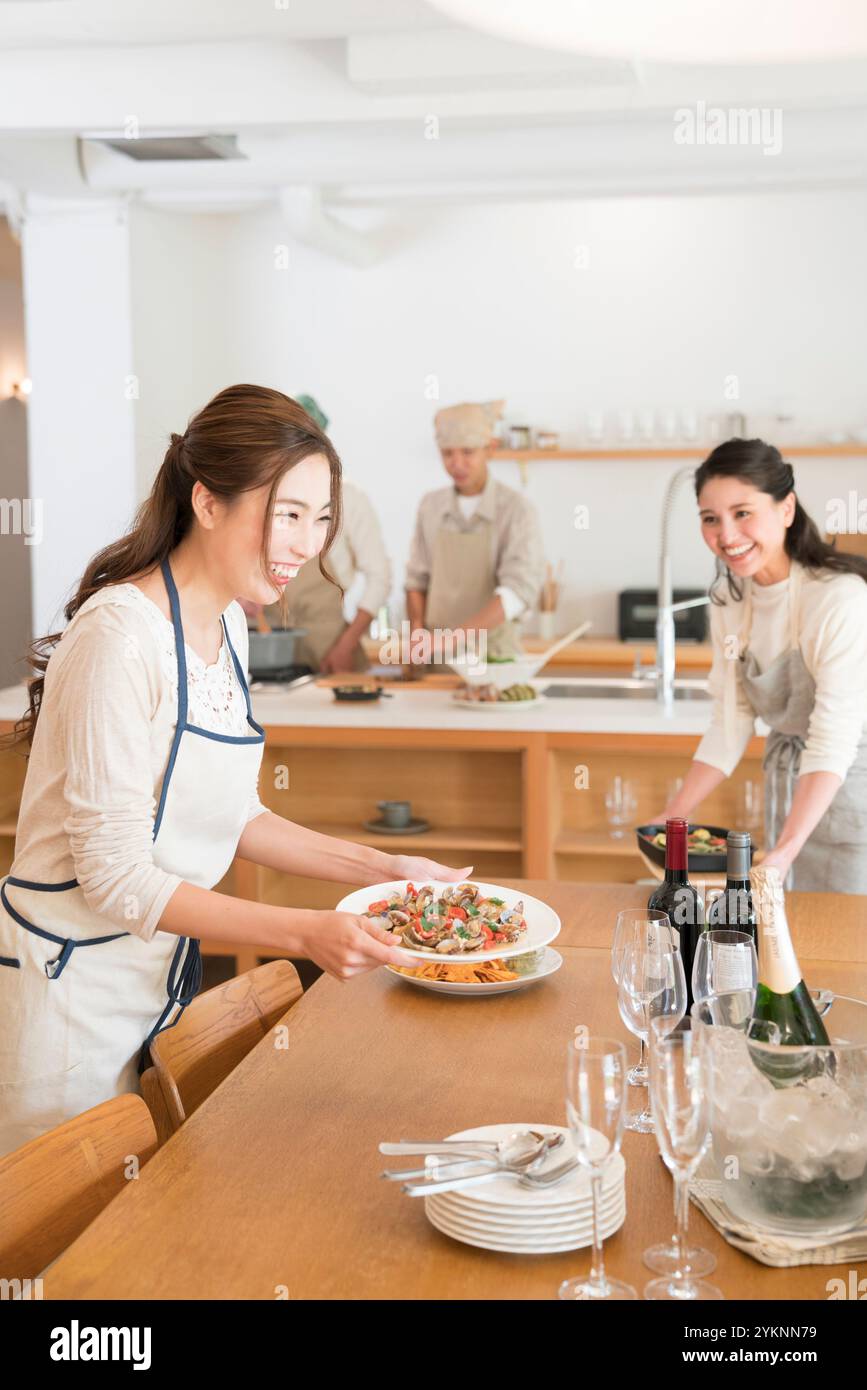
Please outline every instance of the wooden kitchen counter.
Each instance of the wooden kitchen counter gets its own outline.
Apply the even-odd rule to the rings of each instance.
[[[253,690],[253,713],[267,732],[258,792],[266,807],[293,822],[394,853],[415,853],[457,866],[472,864],[474,876],[494,883],[520,876],[545,880],[635,882],[649,875],[631,829],[614,839],[607,820],[606,795],[616,776],[631,781],[637,800],[634,825],[648,820],[662,811],[675,778],[684,777],[710,715],[709,702],[679,701],[670,719],[662,716],[653,700],[547,699],[542,706],[492,711],[460,708],[446,689],[397,690],[373,704],[338,703],[328,689],[312,684],[291,691]],[[277,905],[332,909],[352,886],[277,873],[237,858],[218,888],[237,897]],[[736,773],[705,801],[701,814],[706,824],[745,828],[741,795],[748,780],[760,785],[764,738],[754,737]],[[0,875],[9,871],[26,761],[19,753],[0,752]],[[414,814],[429,822],[427,832],[384,836],[364,827],[382,800],[409,800]],[[239,973],[256,965],[260,954],[248,945],[227,945],[219,950],[208,944],[204,953],[231,957]],[[12,715],[25,707],[24,687],[0,692],[0,733],[12,728]]]
[[[325,976],[284,1016],[286,1047],[266,1037],[43,1276],[47,1299],[387,1299],[392,1300],[555,1299],[561,1279],[589,1271],[590,1251],[528,1256],[502,1255],[459,1244],[428,1225],[421,1199],[410,1199],[377,1175],[402,1161],[383,1159],[376,1146],[385,1138],[442,1136],[483,1123],[565,1124],[564,1078],[567,1043],[580,1023],[596,1034],[619,1037],[637,1057],[637,1046],[619,1019],[608,948],[615,909],[633,902],[636,892],[620,886],[526,883],[560,913],[565,929],[555,945],[565,959],[560,972],[523,992],[486,998],[458,999],[420,991],[380,969],[344,984]],[[653,1136],[625,1133],[627,1216],[622,1229],[605,1242],[606,1268],[641,1291],[650,1278],[640,1256],[650,1244],[669,1239],[673,1228],[672,1185]],[[768,1268],[727,1244],[694,1206],[690,1212],[690,1234],[718,1257],[712,1280],[729,1299],[826,1300],[828,1279],[849,1279],[850,1265]],[[851,898],[822,895],[794,912],[797,948],[809,983],[867,998],[867,955],[862,931],[858,959],[816,959],[857,908]]]

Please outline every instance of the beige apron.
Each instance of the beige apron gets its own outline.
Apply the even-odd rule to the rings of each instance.
[[[765,672],[759,672],[755,656],[747,649],[752,629],[752,582],[746,580],[743,624],[739,633],[740,655],[737,667],[741,684],[754,713],[770,727],[763,763],[765,792],[765,836],[768,849],[777,843],[791,806],[814,703],[816,686],[799,650],[801,567],[793,561],[790,572],[789,601],[790,627],[789,646]],[[860,741],[857,755],[833,801],[802,848],[787,877],[785,888],[803,891],[867,894],[867,733]]]
[[[306,664],[318,671],[324,658],[347,627],[339,587],[325,580],[319,569],[318,559],[314,557],[303,565],[296,576],[286,587],[288,626],[306,629],[306,634],[295,641],[293,662]],[[360,642],[354,652],[351,670],[364,671],[370,665]],[[263,610],[272,626],[283,625],[280,603],[273,603]]]
[[[76,878],[54,883],[25,880],[10,872],[0,886],[0,1155],[109,1098],[139,1089],[138,1076],[148,1060],[148,1044],[158,1031],[175,1024],[201,983],[200,941],[157,930],[150,940],[117,928],[91,909]],[[264,747],[264,730],[253,718],[246,678],[222,618],[223,632],[246,704],[250,736],[221,735],[189,724],[185,650],[178,595],[167,559],[161,566],[171,604],[178,669],[178,717],[166,769],[155,797],[152,858],[158,867],[202,888],[213,888],[229,868],[246,821],[250,797],[256,786]],[[69,627],[93,604],[103,601],[101,589],[76,614]]]
[[[454,530],[443,526],[436,532],[425,610],[425,627],[429,630],[458,628],[493,597],[496,584],[495,534],[492,522],[485,518],[476,519],[473,529]],[[521,655],[520,628],[516,621],[506,621],[487,632],[487,656],[492,657],[516,657]]]

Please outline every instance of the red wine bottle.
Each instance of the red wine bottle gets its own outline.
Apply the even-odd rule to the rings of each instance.
[[[665,828],[666,848],[665,880],[651,893],[647,907],[667,912],[673,928],[678,932],[681,957],[686,977],[687,995],[687,1015],[693,1003],[692,986],[693,963],[699,935],[704,928],[704,919],[702,901],[696,889],[689,883],[687,849],[688,823],[684,818],[667,819]]]

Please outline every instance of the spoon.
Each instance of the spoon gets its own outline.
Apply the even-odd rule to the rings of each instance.
[[[535,676],[550,660],[554,655],[570,642],[583,636],[592,626],[592,620],[587,620],[562,637],[543,653],[535,659],[528,667],[529,674],[528,678]]]
[[[563,1134],[542,1135],[532,1131],[538,1142],[529,1142],[530,1135],[518,1134],[511,1135],[499,1142],[487,1153],[455,1153],[454,1161],[440,1164],[434,1169],[426,1167],[416,1169],[386,1170],[380,1175],[390,1180],[400,1180],[426,1178],[433,1183],[448,1179],[450,1170],[465,1169],[468,1164],[484,1163],[495,1166],[488,1171],[530,1172],[540,1165],[546,1154],[559,1146],[563,1141]]]
[[[503,1141],[503,1158],[493,1167],[482,1173],[439,1181],[434,1176],[426,1182],[417,1183],[405,1182],[401,1190],[410,1196],[417,1196],[460,1189],[506,1174],[520,1177],[530,1174],[544,1162],[549,1152],[563,1142],[563,1134],[545,1136],[545,1141],[534,1150],[525,1144],[510,1146],[511,1137]]]
[[[546,1135],[540,1131],[517,1131],[502,1140],[489,1140],[455,1139],[447,1140],[380,1142],[379,1151],[386,1155],[400,1155],[472,1152],[480,1151],[487,1155],[497,1155],[505,1143],[520,1140],[532,1140],[537,1144],[556,1136]]]

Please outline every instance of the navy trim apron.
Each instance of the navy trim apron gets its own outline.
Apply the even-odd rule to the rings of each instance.
[[[247,723],[255,732],[249,736],[223,735],[188,723],[187,665],[179,598],[167,558],[161,567],[170,603],[175,639],[178,680],[177,721],[154,819],[154,864],[200,886],[213,887],[229,868],[245,824],[248,804],[257,782],[265,738],[264,729],[253,718],[248,685],[222,615],[222,630],[245,701]],[[157,1034],[175,1025],[201,986],[202,964],[199,940],[156,931],[149,942],[126,930],[75,937],[30,919],[11,902],[6,887],[45,896],[45,916],[31,908],[33,916],[63,928],[63,902],[56,896],[71,892],[78,900],[68,919],[104,924],[84,903],[78,879],[46,884],[10,875],[0,887],[3,907],[18,927],[61,948],[54,957],[41,962],[48,990],[68,988],[70,976],[85,983],[91,951],[72,959],[82,948],[101,947],[103,952],[122,952],[108,973],[108,991],[103,987],[100,1012],[109,1036],[123,1033],[124,972],[128,965],[137,1009],[155,1014],[163,1006],[139,1047],[135,1074],[140,1075],[148,1064],[150,1044]],[[110,1094],[136,1088],[127,1049],[103,1074],[112,1076]],[[15,1090],[15,1083],[0,1085],[0,1123],[4,1123],[4,1091]],[[88,1066],[85,1055],[57,1076],[65,1076]],[[21,969],[21,959],[0,954],[0,965]],[[115,980],[114,1017],[104,1005]],[[100,1093],[98,1088],[86,1099],[93,1104],[110,1097]],[[50,1055],[50,1040],[38,1059],[44,1068]],[[158,970],[160,1000],[154,995],[155,965]],[[167,970],[158,969],[160,958],[169,962]],[[47,1010],[38,1006],[33,1011],[41,1017]],[[56,1123],[70,1117],[59,1112]],[[139,979],[149,981],[139,990]]]

